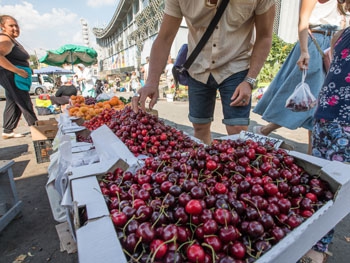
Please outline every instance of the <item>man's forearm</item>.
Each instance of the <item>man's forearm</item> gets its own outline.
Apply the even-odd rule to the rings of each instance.
[[[167,59],[169,55],[171,44],[169,47],[164,43],[163,43],[159,40],[156,39],[153,44],[151,51],[149,68],[147,78],[147,84],[150,84],[154,86],[158,86],[159,84],[159,80],[162,73],[166,64]]]
[[[272,43],[272,37],[265,37],[260,40],[257,39],[254,46],[250,62],[250,68],[248,72],[247,76],[253,78],[257,78],[258,75],[263,66],[270,51]]]

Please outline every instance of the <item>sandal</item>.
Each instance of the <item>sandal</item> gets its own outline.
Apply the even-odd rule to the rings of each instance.
[[[312,249],[308,251],[302,258],[297,261],[297,263],[326,263],[328,255],[325,253],[316,251]]]
[[[25,135],[12,132],[13,133],[2,133],[2,135],[3,139],[16,138],[20,138],[25,136]]]

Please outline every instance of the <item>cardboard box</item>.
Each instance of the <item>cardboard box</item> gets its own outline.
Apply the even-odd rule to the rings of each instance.
[[[90,176],[77,179],[71,181],[72,197],[75,203],[75,207],[73,216],[75,236],[77,241],[79,262],[84,263],[107,262],[114,263],[126,263],[127,261],[114,228],[106,202],[102,193],[101,193],[97,178],[94,176]]]
[[[336,193],[334,200],[328,202],[313,215],[296,228],[277,244],[255,262],[259,263],[295,263],[301,257],[321,238],[343,218],[350,212],[350,206],[347,204],[350,199],[350,178],[348,174],[349,165],[337,162],[331,162],[304,154],[293,151],[289,154],[295,157],[298,164],[311,174],[319,174],[321,178],[329,182],[331,189]],[[87,224],[77,229],[77,234],[78,250],[80,262],[94,262],[89,260],[102,253],[100,248],[98,248],[99,244],[105,244],[103,251],[103,255],[113,261],[113,257],[108,257],[107,251],[121,251],[121,246],[116,236],[115,230],[110,226],[110,220],[107,216],[106,205],[103,199],[95,188],[98,187],[97,180],[93,177],[89,177],[83,180],[72,180],[73,195],[78,202],[78,207],[85,202],[87,214],[89,219]],[[123,263],[127,262],[125,258],[119,258],[120,254],[114,253],[118,258],[116,262]],[[95,234],[101,235],[100,239],[96,238]],[[103,227],[101,222],[106,222]],[[87,186],[89,181],[91,186]],[[95,220],[90,219],[95,216]],[[90,183],[94,182],[95,186]]]
[[[331,188],[335,193],[334,200],[329,201],[312,216],[303,222],[300,226],[296,228],[255,262],[259,263],[295,263],[299,259],[319,240],[350,212],[350,206],[347,204],[350,199],[350,176],[348,175],[349,165],[337,162],[332,162],[290,150],[289,154],[295,157],[298,164],[311,174],[318,174],[321,178],[329,183]],[[104,213],[107,213],[104,209],[105,202],[101,197],[97,197],[103,205],[88,201],[92,198],[88,196],[82,197],[87,194],[77,193],[81,198],[78,204],[78,208],[86,197],[85,203],[93,206],[94,210],[86,206],[87,215],[89,219],[87,224],[77,229],[77,235],[79,256],[80,262],[94,262],[89,260],[100,252],[100,249],[93,249],[92,246],[98,247],[100,242],[104,244],[104,251],[121,251],[120,243],[116,236],[115,230],[107,230],[110,220]],[[72,186],[73,192],[73,197],[75,191],[79,191],[76,185],[79,182],[75,182]],[[122,263],[127,262],[125,258],[118,258],[116,261]],[[102,138],[106,139],[107,137],[97,133],[94,137]],[[96,239],[95,233],[101,234],[101,240]],[[104,227],[99,224],[104,220],[108,221]],[[91,220],[90,216],[94,216],[96,220]],[[78,187],[81,189],[86,189],[86,187]],[[106,257],[113,260],[113,257]],[[114,233],[106,233],[111,231]],[[114,253],[114,255],[122,255]],[[283,145],[278,142],[279,145]]]
[[[98,262],[119,263],[127,263],[127,261],[119,241],[117,237],[115,229],[110,217],[104,217],[94,220],[90,221],[85,225],[77,230],[77,235],[78,255],[80,263],[94,263]]]
[[[72,123],[75,123],[79,126],[83,126],[83,123],[86,121],[82,118],[71,118]]]
[[[30,125],[31,130],[32,140],[34,141],[41,140],[54,139],[57,133],[58,129],[58,125],[57,121],[53,118],[52,118],[48,120],[40,120],[35,123],[35,125],[31,126]]]
[[[47,120],[38,120],[35,122],[35,126],[51,125],[56,125],[57,127],[58,123],[57,120],[55,118],[51,118]]]

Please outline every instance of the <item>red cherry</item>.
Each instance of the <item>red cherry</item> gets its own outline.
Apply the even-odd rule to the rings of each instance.
[[[206,167],[209,171],[214,171],[217,167],[218,166],[217,162],[216,162],[213,160],[209,160],[208,162],[207,160]]]
[[[160,259],[164,257],[167,252],[168,248],[166,243],[165,245],[164,243],[165,242],[159,239],[155,239],[151,242],[150,247],[151,253],[155,253],[154,256],[156,259]]]
[[[313,193],[308,193],[304,196],[308,198],[313,202],[317,202],[318,200],[317,196]]]
[[[192,199],[186,204],[185,209],[186,212],[191,215],[199,215],[202,211],[203,209],[200,201],[198,200]]]
[[[243,259],[245,256],[246,252],[246,248],[244,244],[240,242],[236,242],[230,246],[229,249],[230,253],[234,258],[239,259]]]
[[[122,212],[117,211],[112,214],[111,215],[112,220],[113,224],[117,227],[122,227],[126,224],[127,220],[127,218],[126,214]]]
[[[277,194],[278,190],[278,186],[273,183],[268,183],[264,185],[264,189],[266,193],[270,196],[275,196]]]
[[[194,245],[189,246],[186,253],[187,257],[190,262],[204,262],[205,257],[205,253],[203,247],[197,244],[192,244]]]
[[[216,183],[214,187],[216,193],[219,194],[223,194],[227,193],[227,189],[225,185],[226,184],[220,183]]]

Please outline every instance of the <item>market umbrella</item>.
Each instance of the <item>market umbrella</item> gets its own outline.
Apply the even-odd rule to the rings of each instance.
[[[49,50],[44,57],[40,58],[39,62],[54,66],[61,66],[65,64],[71,64],[73,69],[73,65],[81,63],[87,66],[97,63],[97,52],[92,48],[86,46],[82,46],[70,44],[67,44],[55,50]]]
[[[34,69],[34,73],[37,74],[51,74],[60,75],[69,74],[73,74],[75,73],[71,70],[68,70],[60,67],[54,66],[48,66],[38,69]]]

